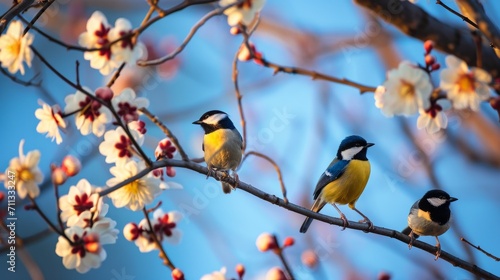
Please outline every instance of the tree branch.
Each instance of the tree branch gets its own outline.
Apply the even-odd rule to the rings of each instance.
[[[492,22],[486,14],[481,4],[476,0],[456,0],[459,7],[462,11],[466,11],[469,16],[473,17],[478,29],[483,33],[494,46],[500,47],[500,31],[496,25]]]
[[[99,193],[100,196],[106,195],[115,190],[120,188],[125,185],[140,178],[155,169],[164,167],[171,166],[189,169],[202,174],[217,178],[234,186],[261,199],[301,215],[307,216],[322,222],[342,227],[344,223],[341,219],[314,212],[310,210],[289,202],[288,203],[274,195],[266,193],[251,185],[241,181],[238,182],[233,178],[229,176],[224,176],[225,173],[217,171],[209,173],[207,168],[191,161],[186,161],[171,159],[164,159],[155,162],[149,167],[141,171],[136,175],[114,186],[104,190]],[[382,227],[376,226],[371,230],[368,224],[353,221],[349,221],[347,228],[396,239],[407,245],[410,241],[410,237],[398,231]],[[499,277],[475,265],[442,250],[441,252],[440,259],[444,260],[457,267],[470,272],[475,275],[488,279],[500,279]],[[436,252],[436,247],[421,241],[415,239],[413,246],[429,253],[434,256]]]
[[[452,54],[463,60],[469,65],[476,66],[476,45],[471,35],[469,30],[456,28],[445,23],[430,15],[422,9],[408,1],[380,0],[354,0],[354,2],[370,10],[387,22],[393,25],[405,34],[423,41],[428,40],[433,40],[437,49],[446,53]],[[486,45],[482,45],[482,54],[483,68],[491,74],[495,78],[500,76],[500,60],[496,55],[493,49]]]
[[[30,7],[34,0],[25,0],[19,2],[12,7],[4,14],[3,15],[0,20],[0,34],[3,33],[4,29],[13,18],[18,15],[25,10]]]

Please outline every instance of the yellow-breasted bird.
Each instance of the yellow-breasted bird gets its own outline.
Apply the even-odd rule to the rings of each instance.
[[[205,113],[196,121],[192,123],[201,125],[205,133],[202,146],[205,161],[209,170],[216,170],[226,172],[232,169],[235,180],[238,181],[238,177],[235,171],[241,161],[243,153],[242,147],[243,139],[231,120],[225,112],[217,110],[212,110]],[[232,187],[229,183],[222,182],[222,188],[225,193],[231,193]]]
[[[371,167],[366,155],[368,148],[375,144],[369,143],[363,138],[357,135],[353,135],[345,138],[341,143],[338,149],[336,156],[325,171],[321,176],[317,184],[313,195],[315,200],[313,205],[311,211],[318,212],[328,203],[332,204],[339,213],[344,225],[344,230],[348,223],[346,217],[335,204],[347,205],[358,213],[365,219],[362,221],[368,223],[371,229],[373,225],[369,219],[354,206],[356,202],[364,190],[370,175]],[[309,227],[313,219],[307,216],[300,229],[300,233],[305,233]]]
[[[436,189],[429,191],[420,199],[415,202],[411,208],[408,217],[408,227],[403,230],[402,233],[409,235],[410,239],[409,248],[411,248],[414,240],[420,236],[435,236],[437,243],[436,261],[439,258],[441,251],[440,243],[438,237],[446,232],[450,227],[451,211],[449,207],[451,203],[459,199],[452,197],[444,191]]]

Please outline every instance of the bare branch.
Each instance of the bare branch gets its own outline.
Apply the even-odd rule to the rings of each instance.
[[[159,253],[160,258],[163,259],[165,265],[169,267],[172,271],[176,268],[166,253],[166,252],[158,238],[155,232],[150,219],[148,210],[144,207],[143,212],[149,228],[148,234],[153,238],[153,240],[157,247],[160,252]]]
[[[436,48],[446,53],[452,54],[463,60],[469,65],[476,66],[476,45],[471,35],[469,30],[457,28],[444,23],[429,14],[419,7],[408,1],[380,0],[354,0],[354,2],[370,10],[389,23],[400,29],[400,31],[412,37],[422,40],[434,40]],[[483,68],[489,72],[494,77],[500,77],[500,60],[496,55],[493,49],[486,45],[482,45],[482,60],[484,63]]]
[[[169,54],[163,57],[151,60],[145,61],[138,61],[136,65],[142,66],[146,66],[157,65],[163,63],[176,57],[180,53],[181,53],[199,29],[212,17],[220,15],[227,9],[240,4],[244,1],[240,0],[227,6],[218,8],[208,13],[203,17],[193,26],[181,45]]]
[[[495,46],[500,46],[500,30],[489,18],[486,14],[481,4],[476,0],[456,0],[459,7],[462,11],[466,11],[469,16],[473,18],[477,25],[476,26],[488,39]]]
[[[207,168],[191,161],[186,161],[171,159],[164,159],[155,162],[149,167],[141,171],[136,175],[114,186],[104,190],[99,193],[100,196],[106,195],[115,190],[120,188],[125,185],[140,178],[155,169],[171,166],[189,169],[202,174],[217,178],[234,186],[259,198],[301,215],[310,217],[322,222],[342,227],[344,222],[341,219],[314,212],[292,203],[288,203],[272,194],[269,194],[242,181],[236,182],[236,180],[230,176],[224,176],[225,173],[217,171],[209,173]],[[376,226],[371,230],[368,224],[353,221],[349,221],[347,228],[396,239],[407,245],[410,241],[410,237],[398,231],[382,227]],[[440,259],[444,260],[455,266],[470,272],[480,277],[487,279],[500,279],[499,277],[475,265],[442,250],[441,252]],[[413,248],[418,248],[431,254],[435,255],[437,248],[434,246],[424,242],[417,240],[413,243]]]
[[[268,156],[258,152],[254,151],[249,151],[249,152],[245,154],[242,160],[242,163],[249,155],[253,155],[262,158],[272,164],[276,171],[278,175],[278,178],[283,196],[283,200],[287,203],[288,203],[287,192],[284,183],[281,170],[277,163],[272,159]]]
[[[8,24],[14,17],[18,15],[25,10],[30,7],[34,0],[24,0],[19,2],[12,7],[4,14],[3,15],[0,20],[0,35],[4,30]]]
[[[473,244],[464,238],[462,236],[461,241],[462,241],[474,248],[485,254],[487,256],[493,259],[498,262],[499,260],[500,262],[500,258],[495,256],[490,253],[489,253],[483,249],[478,245],[478,246],[473,245]]]

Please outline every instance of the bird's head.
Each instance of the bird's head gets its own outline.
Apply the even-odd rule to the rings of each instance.
[[[219,129],[234,129],[235,127],[231,120],[225,112],[218,110],[212,110],[205,113],[201,116],[199,120],[192,123],[195,124],[201,125],[205,132],[205,133],[209,133]]]
[[[430,190],[423,196],[420,203],[423,204],[427,204],[427,206],[435,207],[436,208],[445,207],[449,207],[450,203],[455,201],[459,199],[452,197],[446,192],[441,190]]]
[[[337,155],[338,160],[349,160],[354,159],[363,160],[367,160],[366,155],[367,149],[375,144],[371,143],[367,143],[365,139],[361,137],[356,135],[352,135],[345,138],[341,143],[338,150]]]

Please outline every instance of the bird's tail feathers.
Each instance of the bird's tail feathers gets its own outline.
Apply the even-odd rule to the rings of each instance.
[[[316,212],[318,212],[325,206],[326,202],[325,202],[319,197],[318,197],[313,204],[311,208],[311,211]],[[308,229],[313,220],[312,218],[308,217],[306,217],[300,229],[301,234],[302,233],[305,233]]]
[[[225,194],[229,194],[232,190],[233,188],[231,184],[224,182],[222,182],[222,187],[223,191]]]

